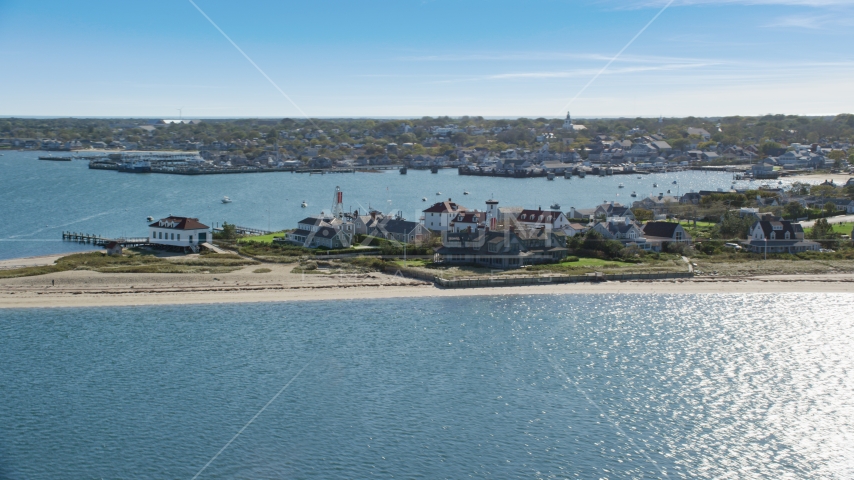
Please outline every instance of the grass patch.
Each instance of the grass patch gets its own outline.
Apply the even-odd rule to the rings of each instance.
[[[253,270],[253,273],[260,274],[266,273],[270,273],[272,270],[269,268],[260,268]]]
[[[423,259],[408,259],[405,261],[401,259],[399,260],[395,260],[391,262],[395,265],[402,267],[410,267],[414,268],[421,267],[426,267],[433,264],[433,262],[429,260]]]
[[[93,252],[68,255],[58,259],[54,265],[38,267],[29,267],[0,271],[0,278],[9,278],[40,275],[65,271],[78,270],[86,270],[104,273],[227,273],[238,269],[246,265],[255,265],[259,262],[230,254],[212,254],[197,258],[171,257],[164,258],[145,253],[132,252],[122,256],[108,256],[100,252]]]
[[[854,223],[839,223],[837,224],[829,224],[833,232],[839,234],[850,235],[852,232],[852,228],[854,228]],[[808,238],[812,232],[812,228],[805,229],[805,233]]]
[[[50,265],[46,266],[40,266],[26,267],[14,269],[0,270],[0,279],[42,275],[63,271],[64,270],[55,265]]]
[[[285,231],[280,231],[265,235],[251,236],[247,237],[243,237],[237,240],[238,243],[255,243],[271,245],[273,242],[274,237],[285,237]]]

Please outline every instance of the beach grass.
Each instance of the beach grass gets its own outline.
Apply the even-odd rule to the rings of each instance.
[[[142,254],[133,252],[120,256],[108,256],[101,252],[89,252],[69,255],[58,259],[54,265],[4,270],[0,271],[0,278],[10,278],[41,275],[73,270],[88,270],[103,273],[225,273],[239,269],[247,265],[255,265],[259,262],[231,254],[213,254],[197,257],[160,257],[149,254]]]

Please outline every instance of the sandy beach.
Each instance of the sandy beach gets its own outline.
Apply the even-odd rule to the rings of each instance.
[[[224,274],[109,274],[84,271],[68,271],[45,275],[0,280],[0,308],[88,307],[305,301],[326,301],[412,297],[439,297],[517,295],[601,294],[681,294],[770,293],[854,293],[854,274],[841,274],[735,277],[700,277],[689,280],[587,283],[469,289],[441,289],[431,283],[380,273],[372,273],[348,275],[294,274],[290,265],[272,265],[269,273],[253,273],[255,266]]]
[[[844,185],[849,179],[854,178],[852,175],[840,173],[830,174],[823,174],[817,174],[795,175],[787,178],[804,183],[816,184],[817,183],[822,183],[829,180],[834,182],[837,185]]]

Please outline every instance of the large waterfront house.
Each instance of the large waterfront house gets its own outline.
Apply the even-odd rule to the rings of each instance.
[[[149,225],[149,243],[153,246],[182,249],[197,252],[200,244],[207,242],[209,238],[210,227],[199,222],[197,218],[169,216]]]
[[[454,202],[449,198],[447,201],[439,202],[424,210],[423,225],[428,229],[435,232],[445,232],[451,230],[451,222],[459,213],[467,211],[467,208]]]
[[[611,218],[612,217],[627,218],[631,220],[635,220],[635,216],[630,207],[614,202],[610,202],[601,204],[594,208],[590,209],[577,209],[572,206],[565,216],[571,220],[581,220],[586,221]]]
[[[800,224],[787,221],[755,221],[750,228],[748,240],[741,243],[746,250],[756,253],[795,253],[820,250],[820,244],[804,239],[804,230]]]
[[[671,222],[648,222],[641,227],[642,233],[647,245],[645,249],[657,251],[661,251],[668,243],[683,243],[690,244],[691,238],[679,223]]]
[[[425,241],[430,238],[431,232],[419,222],[410,221],[400,218],[385,217],[368,231],[368,235],[404,243],[419,243]]]
[[[605,239],[612,240],[617,240],[625,243],[643,241],[643,232],[638,225],[629,219],[625,218],[612,217],[606,221],[596,223],[592,229],[602,235]]]
[[[564,213],[557,209],[544,210],[540,209],[526,209],[521,211],[515,218],[515,224],[528,228],[535,228],[544,227],[550,231],[560,231],[568,236],[572,236],[577,233],[577,229],[571,226],[571,222],[569,221]]]
[[[337,249],[350,247],[353,238],[352,234],[344,229],[344,223],[339,219],[335,217],[321,215],[317,216],[308,217],[298,222],[298,226],[296,230],[287,233],[283,241],[289,243],[309,248],[316,248],[320,247],[330,249]]]
[[[442,246],[436,250],[437,261],[446,264],[473,264],[500,269],[517,268],[527,265],[558,262],[567,256],[566,235],[559,231],[547,231],[544,227],[536,228],[524,228],[508,227],[501,230],[491,230],[487,228],[480,228],[474,231],[448,232],[443,234]]]
[[[460,213],[451,219],[448,231],[454,232],[469,231],[474,231],[480,226],[486,226],[485,224],[487,217],[486,212],[470,211]]]

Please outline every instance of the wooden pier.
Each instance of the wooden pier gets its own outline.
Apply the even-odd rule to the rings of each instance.
[[[133,247],[137,246],[148,245],[149,241],[148,237],[109,238],[94,234],[73,232],[64,232],[62,234],[62,239],[65,241],[71,241],[81,243],[90,243],[96,246],[104,246],[112,242],[116,242],[124,247]]]

